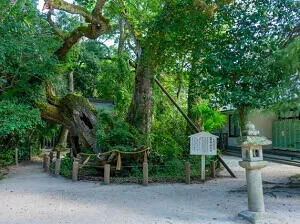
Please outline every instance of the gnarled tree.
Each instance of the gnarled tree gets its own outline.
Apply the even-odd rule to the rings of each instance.
[[[49,23],[53,28],[55,32],[63,41],[62,45],[55,52],[55,54],[59,60],[63,60],[68,52],[81,38],[86,37],[91,39],[95,39],[106,32],[110,29],[109,21],[102,15],[102,10],[106,0],[97,0],[96,4],[91,12],[85,8],[79,5],[71,4],[62,0],[45,0],[44,9],[49,9],[47,19]],[[41,102],[37,103],[42,113],[42,117],[58,123],[70,131],[72,143],[72,149],[75,156],[80,151],[79,146],[79,137],[90,146],[95,149],[96,145],[96,140],[94,132],[96,121],[96,112],[85,97],[75,95],[71,93],[62,98],[56,97],[49,83],[46,83],[46,92],[47,102]],[[58,28],[55,23],[51,18],[54,9],[63,11],[81,16],[85,19],[85,23],[83,23],[68,34]]]

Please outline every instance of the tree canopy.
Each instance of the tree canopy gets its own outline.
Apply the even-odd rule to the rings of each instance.
[[[187,136],[190,132],[185,121],[154,84],[155,76],[160,81],[194,121],[206,130],[212,131],[222,126],[226,119],[216,111],[229,106],[238,108],[242,121],[249,108],[264,108],[275,103],[299,98],[299,51],[300,47],[299,34],[299,1],[293,0],[276,1],[264,0],[231,1],[227,0],[209,1],[187,0],[77,0],[70,3],[63,0],[45,0],[43,11],[37,10],[37,0],[5,0],[0,3],[0,98],[1,112],[0,143],[6,142],[16,130],[34,131],[37,141],[42,135],[43,127],[47,127],[58,134],[60,128],[69,129],[75,153],[84,145],[94,149],[102,142],[106,147],[99,147],[104,150],[120,145],[125,149],[127,144],[132,148],[141,144],[135,137],[143,139],[145,145],[152,145],[154,150],[168,158],[183,156],[187,145]],[[115,105],[111,117],[99,113],[85,98],[94,98],[114,101]],[[69,84],[74,79],[74,93],[69,91]],[[42,117],[44,123],[39,127]],[[173,156],[171,148],[175,151]]]

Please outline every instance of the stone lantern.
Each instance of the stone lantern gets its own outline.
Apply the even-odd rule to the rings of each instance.
[[[267,166],[267,162],[263,160],[262,146],[271,144],[272,142],[265,137],[259,135],[259,131],[255,129],[255,125],[249,122],[246,125],[246,135],[239,138],[238,142],[242,149],[242,157],[243,161],[240,161],[239,164],[241,167],[246,169],[246,175],[248,198],[248,210],[240,212],[239,215],[243,217],[252,223],[256,223],[260,219],[265,218],[265,212],[263,195],[263,191],[261,173],[261,169]]]

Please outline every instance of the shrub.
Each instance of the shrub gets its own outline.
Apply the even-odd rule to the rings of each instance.
[[[216,129],[221,128],[223,127],[227,120],[227,116],[218,111],[210,107],[208,101],[203,100],[200,104],[195,105],[192,110],[193,116],[195,119],[198,125],[203,128],[203,130],[210,132]]]
[[[61,159],[60,175],[61,175],[67,178],[71,178],[72,176],[73,162],[72,158],[69,157],[65,157]]]
[[[118,149],[124,151],[131,151],[143,145],[143,138],[141,134],[127,123],[118,119],[118,118],[111,114],[101,111],[98,115],[98,120],[96,134],[99,145],[100,143],[100,148],[104,151],[108,151],[114,149]]]

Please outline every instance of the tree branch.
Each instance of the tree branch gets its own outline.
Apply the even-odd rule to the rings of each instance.
[[[140,41],[138,39],[138,34],[135,28],[133,23],[130,19],[127,13],[126,8],[125,2],[124,0],[120,0],[121,4],[123,8],[122,12],[121,10],[121,15],[123,18],[130,31],[132,35],[136,46],[136,50],[137,58],[139,58],[141,54],[142,49],[141,48]]]
[[[95,15],[102,15],[102,10],[104,5],[106,1],[107,0],[98,0],[93,10],[92,14]]]
[[[87,21],[88,22],[93,22],[94,20],[93,15],[86,9],[85,8],[78,5],[71,4],[63,0],[45,0],[45,3],[43,9],[54,9],[61,10],[67,12],[71,14],[77,14],[83,16]]]
[[[64,38],[64,43],[55,53],[61,61],[73,45],[77,43],[82,37],[86,37],[92,39],[96,39],[102,34],[106,32],[110,29],[109,21],[102,16],[102,10],[104,5],[106,1],[104,0],[98,0],[91,14],[88,10],[81,6],[68,3],[63,0],[45,0],[44,8],[55,9],[64,11],[72,14],[76,14],[80,15],[86,19],[89,24],[87,25],[82,25],[73,30],[69,35],[69,36]],[[50,25],[55,25],[51,19],[51,14],[50,16],[50,22],[48,18]],[[56,33],[58,31],[58,35],[61,36],[60,32],[56,29]]]
[[[45,82],[45,86],[46,96],[48,103],[55,106],[59,106],[60,102],[59,99],[54,92],[54,91],[51,84],[47,82]]]
[[[51,16],[54,14],[54,10],[52,9],[50,9],[47,14],[47,20],[50,25],[53,29],[56,34],[63,39],[66,39],[67,35],[54,24],[56,23],[52,20]]]
[[[63,125],[63,122],[61,118],[59,108],[55,106],[48,104],[44,102],[37,102],[36,104],[39,109],[41,110],[41,114],[43,118],[50,120],[51,120],[58,123]]]

